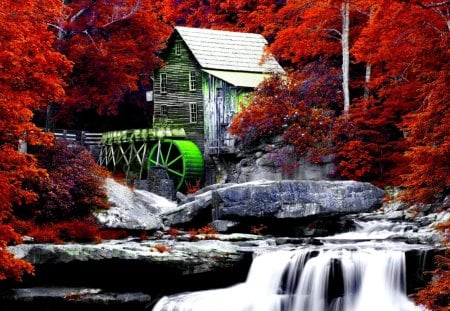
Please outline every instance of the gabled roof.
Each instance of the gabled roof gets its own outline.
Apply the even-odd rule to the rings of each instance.
[[[266,79],[270,77],[269,73],[244,72],[234,71],[214,70],[208,69],[203,69],[202,71],[206,72],[234,86],[241,87],[255,88]]]
[[[203,69],[264,73],[276,72],[281,73],[285,72],[272,55],[266,53],[265,48],[267,45],[267,41],[262,35],[256,34],[214,30],[197,28],[183,27],[178,26],[174,28],[179,34]]]

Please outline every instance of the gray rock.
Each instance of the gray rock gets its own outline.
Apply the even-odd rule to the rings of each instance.
[[[314,215],[344,214],[369,211],[381,205],[384,194],[384,191],[370,184],[352,181],[314,181],[300,180],[266,181],[260,181],[237,184],[223,184],[218,187],[211,187],[209,191],[191,197],[192,201],[179,206],[178,208],[163,214],[163,218],[165,226],[174,226],[194,222],[199,213],[211,213],[211,220],[237,220],[242,217],[270,217],[278,219],[291,219],[308,217]]]
[[[23,259],[35,265],[68,263],[73,262],[86,262],[93,263],[114,260],[124,262],[129,261],[169,267],[183,275],[207,272],[231,267],[236,263],[243,260],[243,254],[240,250],[240,246],[231,241],[241,241],[247,239],[261,239],[261,237],[249,235],[241,235],[229,236],[222,241],[218,235],[214,240],[204,238],[199,234],[199,240],[195,242],[185,242],[173,240],[158,240],[136,241],[131,239],[106,241],[98,244],[64,244],[60,245],[48,244],[24,244],[8,247],[8,251],[14,254],[16,258]],[[161,251],[159,246],[164,246],[165,250]]]
[[[177,192],[176,195],[176,199],[183,204],[187,202],[188,201],[188,197],[182,193],[181,192]]]
[[[96,213],[97,221],[102,225],[109,228],[115,228],[137,230],[153,230],[163,228],[163,223],[160,215],[177,209],[177,204],[153,193],[142,190],[133,190],[126,186],[120,184],[111,179],[106,179],[105,184],[109,202],[111,207],[107,210]]]
[[[224,233],[229,231],[229,230],[239,224],[238,223],[238,222],[226,220],[215,220],[211,222],[211,226],[216,230],[219,232]]]
[[[230,177],[229,181],[234,181],[242,183],[251,181],[255,181],[263,179],[280,181],[286,179],[309,180],[328,180],[335,169],[331,156],[322,158],[322,164],[315,164],[305,157],[298,159],[294,156],[295,152],[293,146],[283,146],[277,143],[276,145],[264,144],[258,147],[251,152],[241,154],[242,159],[233,166],[228,165],[227,169],[232,169],[227,173]]]
[[[262,181],[250,183],[245,183],[213,191],[213,203],[214,213],[218,219],[234,219],[242,217],[272,217],[280,219],[287,218],[302,218],[315,215],[344,214],[369,211],[381,205],[384,195],[384,191],[368,183],[349,181],[326,181],[287,180],[283,181]]]
[[[10,299],[17,301],[23,301],[32,302],[36,300],[41,302],[44,297],[47,302],[62,303],[66,303],[70,302],[82,305],[120,305],[124,306],[130,304],[141,304],[144,306],[152,301],[150,295],[140,292],[124,293],[106,292],[97,288],[83,288],[61,287],[33,287],[31,288],[24,288],[12,289],[10,296]]]
[[[195,217],[202,211],[206,209],[211,208],[212,190],[190,197],[191,201],[186,203],[179,206],[175,209],[162,213],[162,217],[165,225],[169,227],[182,224],[185,224],[193,221]]]

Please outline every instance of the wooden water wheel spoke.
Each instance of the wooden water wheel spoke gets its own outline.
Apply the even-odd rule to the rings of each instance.
[[[158,163],[154,160],[149,158],[149,164],[153,166],[156,166],[157,164]]]
[[[192,141],[182,140],[164,139],[157,145],[153,146],[150,152],[148,163],[149,170],[150,169],[157,166],[165,168],[169,176],[174,182],[176,188],[179,189],[184,187],[186,181],[191,182],[203,179],[204,167],[203,156],[200,150]]]
[[[181,177],[185,176],[181,173],[176,171],[169,168],[167,168],[167,171],[171,173],[179,176]]]
[[[166,164],[169,160],[169,156],[170,156],[173,144],[173,143],[171,140],[167,154],[167,156],[165,160],[165,162]],[[170,166],[170,164],[168,164],[166,165]]]
[[[165,164],[169,167],[175,163],[177,161],[183,158],[183,154],[180,155],[171,161],[171,162]]]

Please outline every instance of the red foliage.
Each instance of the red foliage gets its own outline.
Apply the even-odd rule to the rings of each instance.
[[[336,142],[339,174],[343,177],[368,181],[381,185],[401,185],[408,188],[406,199],[413,201],[434,201],[440,195],[447,193],[450,185],[448,160],[450,156],[448,121],[449,120],[447,87],[449,66],[448,61],[448,5],[427,9],[420,5],[402,1],[381,1],[373,4],[369,21],[358,37],[351,51],[355,58],[355,62],[371,65],[372,73],[367,84],[371,96],[365,100],[360,100],[356,97],[345,129],[337,134],[344,139]]]
[[[101,229],[93,218],[85,218],[44,224],[37,224],[30,221],[26,222],[26,226],[24,226],[22,220],[22,230],[26,227],[25,231],[22,233],[34,238],[34,241],[38,243],[53,243],[60,244],[66,242],[89,243],[98,243],[105,239],[119,239],[127,237],[128,233],[124,230],[113,230]],[[17,220],[14,225],[18,225]]]
[[[371,182],[380,186],[391,185],[399,185],[401,181],[400,178],[401,171],[406,165],[403,155],[407,145],[402,133],[396,125],[401,120],[398,116],[402,113],[397,110],[395,114],[389,115],[386,108],[383,103],[367,100],[356,104],[352,107],[348,116],[344,116],[335,122],[333,143],[334,143],[337,172],[337,176],[348,179]]]
[[[6,247],[9,243],[20,243],[20,236],[13,231],[10,222],[13,218],[11,214],[11,206],[28,204],[36,199],[36,194],[27,186],[28,181],[38,179],[45,175],[45,171],[38,168],[37,163],[33,157],[18,151],[19,142],[26,142],[30,145],[43,144],[49,143],[49,136],[44,134],[32,123],[33,111],[45,106],[50,102],[60,100],[64,94],[62,77],[70,70],[70,64],[64,56],[51,49],[55,38],[48,30],[48,21],[60,17],[61,1],[51,0],[45,2],[41,1],[3,1],[0,17],[0,84],[0,215],[0,281],[9,278],[20,280],[23,274],[33,272],[30,264],[15,258],[7,252]]]
[[[217,230],[212,227],[213,226],[208,225],[203,227],[198,230],[198,233],[203,234],[218,234]]]
[[[170,250],[167,246],[160,244],[156,244],[154,248],[159,252],[161,253],[166,252],[168,252]]]
[[[216,235],[218,234],[218,231],[210,225],[208,225],[203,227],[202,227],[197,231],[199,235],[200,234],[204,235],[204,238],[207,239],[216,239]]]
[[[176,238],[180,233],[180,231],[178,229],[174,228],[170,228],[167,232],[171,237]]]
[[[63,22],[57,23],[59,37],[58,48],[63,53],[74,63],[74,69],[68,81],[66,90],[67,96],[66,100],[59,112],[59,119],[67,123],[74,122],[77,117],[77,113],[84,111],[95,111],[100,115],[114,115],[118,113],[118,104],[123,101],[125,94],[132,91],[137,91],[140,82],[149,84],[148,78],[161,62],[157,57],[170,33],[170,29],[163,23],[153,11],[152,3],[139,0],[113,1],[102,1],[73,1],[67,2],[66,9],[68,13]],[[78,115],[81,119],[83,114]]]
[[[199,179],[197,179],[194,184],[191,184],[191,183],[187,181],[185,182],[186,186],[186,193],[189,194],[193,194],[200,190],[201,188],[201,180]]]
[[[277,25],[274,21],[276,12],[283,6],[282,1],[264,0],[257,1],[241,0],[212,0],[208,1],[188,0],[159,0],[156,5],[160,13],[167,22],[173,25],[184,25],[188,26],[236,31],[260,33],[272,38]]]
[[[30,230],[27,234],[28,235],[33,238],[36,243],[49,243],[62,244],[63,242],[61,238],[59,233],[53,225],[42,225],[38,226],[34,225],[34,228]]]
[[[259,224],[261,225],[251,226],[250,231],[252,234],[259,235],[263,233],[267,228],[267,226],[263,224]]]
[[[328,134],[331,120],[329,116],[330,112],[318,107],[310,106],[305,104],[299,82],[294,79],[286,79],[276,76],[271,79],[264,82],[257,89],[254,96],[247,107],[243,106],[242,109],[233,120],[230,126],[230,132],[237,136],[244,145],[250,145],[267,137],[272,137],[282,134],[284,141],[294,147],[297,155],[302,156],[307,155],[311,158],[315,158],[319,155],[327,153],[328,149]]]
[[[188,232],[189,238],[190,241],[194,241],[198,240],[197,232],[198,231],[194,229],[190,229]]]
[[[94,210],[107,208],[106,191],[103,186],[104,178],[108,174],[103,168],[96,164],[92,156],[87,150],[80,146],[69,146],[64,142],[60,141],[56,141],[54,146],[40,149],[36,151],[36,157],[41,167],[46,168],[48,173],[48,178],[44,178],[34,183],[29,184],[40,194],[38,200],[34,203],[28,205],[26,210],[22,208],[16,208],[16,215],[26,218],[33,218],[40,222],[44,222],[84,217],[88,215]]]
[[[110,229],[100,229],[99,233],[102,240],[114,240],[127,238],[129,235],[129,234],[126,230]]]
[[[13,254],[9,253],[6,249],[6,245],[2,242],[0,245],[0,281],[7,279],[13,279],[21,282],[23,274],[33,274],[34,269],[31,264],[25,261],[15,258]]]
[[[149,237],[148,233],[146,232],[148,231],[141,231],[139,235],[140,240],[143,241],[147,240]]]
[[[74,220],[66,221],[56,224],[55,228],[59,233],[62,240],[66,241],[81,242],[79,243],[90,242],[98,243],[102,240],[100,232],[99,227],[93,219],[82,219],[80,220],[76,219]]]
[[[447,249],[445,255],[437,255],[435,258],[437,269],[434,271],[428,272],[434,276],[433,280],[424,288],[417,293],[413,295],[416,303],[426,306],[429,310],[438,311],[448,311],[448,307],[450,304],[450,249]],[[450,221],[447,221],[439,226],[437,229],[447,235],[445,243],[448,247],[450,240],[450,236],[448,236],[448,231],[450,230]]]

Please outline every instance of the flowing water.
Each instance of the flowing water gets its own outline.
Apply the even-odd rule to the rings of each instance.
[[[425,310],[416,306],[406,297],[405,251],[412,248],[416,249],[421,246],[412,246],[399,242],[390,242],[383,239],[392,231],[399,232],[409,230],[405,227],[400,228],[398,224],[395,230],[386,223],[372,223],[361,224],[361,229],[355,232],[323,239],[326,243],[320,247],[312,246],[303,246],[286,250],[281,250],[264,253],[255,258],[250,269],[246,282],[229,288],[179,294],[163,298],[154,306],[153,311],[381,311],[408,311]]]

